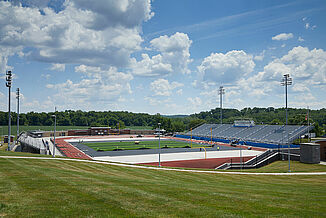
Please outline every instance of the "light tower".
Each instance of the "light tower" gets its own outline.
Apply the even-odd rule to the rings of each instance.
[[[16,91],[17,107],[17,139],[18,141],[19,131],[19,106],[20,92],[19,88],[17,88]]]
[[[222,124],[222,95],[225,94],[225,90],[222,85],[221,87],[220,85],[218,93],[220,96],[220,124]]]
[[[12,73],[11,71],[7,71],[6,74],[7,75],[6,80],[6,88],[7,86],[9,90],[9,94],[8,98],[9,96],[8,105],[8,118],[9,116],[8,121],[8,149],[6,150],[10,151],[11,150],[10,146],[11,142],[11,107],[10,109],[11,101],[11,93],[12,77]]]
[[[292,79],[289,74],[285,74],[282,79],[281,81],[281,85],[285,87],[285,103],[286,119],[285,132],[286,130],[286,138],[287,136],[286,142],[288,145],[288,159],[289,165],[288,171],[291,172],[290,165],[290,146],[289,141],[287,128],[288,122],[288,112],[287,103],[288,87],[290,85],[292,85]]]

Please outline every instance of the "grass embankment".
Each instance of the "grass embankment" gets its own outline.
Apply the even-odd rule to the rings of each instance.
[[[83,144],[94,149],[95,150],[112,151],[118,149],[124,150],[147,149],[154,149],[159,148],[159,144],[158,140],[156,141],[139,141],[136,137],[134,141],[126,141],[104,142],[88,143],[84,142]],[[180,148],[188,146],[190,146],[191,145],[187,142],[171,140],[161,140],[160,144],[162,148],[166,147],[167,148]],[[135,142],[136,141],[140,144],[136,144]]]
[[[50,217],[54,216],[75,217],[164,217],[213,217],[228,216],[233,217],[248,216],[259,217],[263,216],[306,217],[324,217],[326,210],[326,176],[266,176],[220,175],[137,169],[124,167],[110,166],[98,164],[51,160],[6,159],[0,158],[0,216],[13,216],[20,217],[33,216]]]

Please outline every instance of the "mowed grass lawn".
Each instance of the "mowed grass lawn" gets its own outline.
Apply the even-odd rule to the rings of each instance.
[[[147,148],[148,149],[152,149],[159,148],[159,141],[140,141],[135,138],[135,140],[131,141],[124,141],[104,142],[94,142],[90,143],[84,142],[83,144],[95,150],[112,151],[117,149],[126,150],[131,150]],[[180,148],[188,146],[191,146],[188,142],[172,140],[161,140],[160,143],[161,148],[167,147],[168,148]],[[139,142],[139,144],[136,144],[135,141]]]
[[[166,171],[162,171],[77,162],[52,160],[10,159],[0,158],[0,216],[17,217],[51,217],[55,216],[64,217],[226,217],[325,217],[326,211],[326,176],[257,176],[216,174]]]

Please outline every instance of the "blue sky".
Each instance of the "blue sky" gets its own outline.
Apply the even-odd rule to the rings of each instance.
[[[208,110],[219,107],[218,87],[222,85],[225,89],[223,105],[228,108],[261,107],[284,107],[284,89],[280,84],[283,74],[289,73],[293,80],[293,85],[289,87],[289,107],[311,108],[315,109],[326,108],[326,46],[325,42],[326,28],[326,2],[321,0],[303,1],[258,1],[172,0],[123,0],[119,1],[111,0],[88,1],[84,0],[28,0],[14,1],[0,1],[0,68],[4,85],[0,87],[0,110],[7,111],[8,90],[5,85],[5,70],[11,70],[14,74],[12,94],[14,98],[16,87],[20,88],[22,94],[21,111],[53,111],[55,106],[59,110],[121,110],[135,112],[170,114],[188,114]],[[12,101],[12,107],[16,108],[16,102]]]

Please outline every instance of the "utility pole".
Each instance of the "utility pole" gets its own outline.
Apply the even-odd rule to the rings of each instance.
[[[309,115],[309,105],[307,108],[308,112],[307,110],[307,115],[308,129],[308,142],[310,142],[310,132],[309,127],[310,129]]]
[[[287,129],[288,121],[288,107],[287,103],[288,87],[290,85],[292,85],[292,79],[289,74],[284,74],[281,83],[282,86],[285,86],[285,98],[286,108],[285,106],[286,114],[286,125],[285,127],[287,140],[286,141],[288,145],[288,161],[289,163],[288,172],[291,172],[290,165],[290,147],[288,133]]]
[[[225,89],[223,89],[223,86],[220,86],[219,88],[219,92],[218,93],[220,96],[220,124],[222,124],[222,118],[223,120],[222,113],[222,95],[225,94]]]
[[[6,80],[6,86],[7,86],[9,90],[9,94],[8,98],[9,96],[8,107],[8,118],[9,116],[8,125],[8,149],[6,150],[10,151],[11,149],[11,119],[11,107],[10,109],[11,101],[11,93],[12,77],[12,73],[11,71],[7,71],[6,74],[7,75]]]
[[[18,87],[16,90],[17,105],[17,140],[18,142],[19,132],[19,104],[20,94],[20,90]]]

